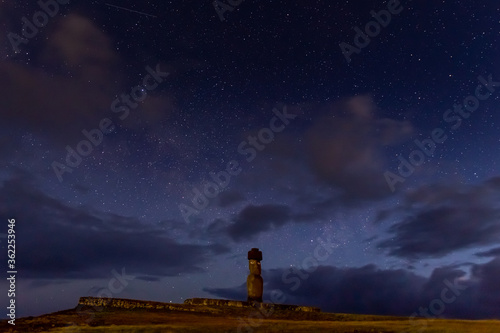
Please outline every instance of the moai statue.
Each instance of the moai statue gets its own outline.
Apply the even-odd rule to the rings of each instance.
[[[258,302],[262,302],[263,292],[263,279],[261,276],[261,268],[262,252],[257,248],[252,248],[252,250],[248,252],[248,256],[250,273],[247,278],[247,283],[248,299],[247,297],[248,302],[254,301]]]

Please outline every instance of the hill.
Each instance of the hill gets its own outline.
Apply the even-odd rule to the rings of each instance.
[[[110,306],[93,307],[80,304],[76,308],[35,317],[18,318],[14,327],[5,320],[0,323],[0,332],[11,332],[98,333],[96,332],[125,333],[204,332],[241,332],[245,333],[262,332],[319,332],[350,333],[399,332],[452,333],[463,332],[500,333],[500,321],[492,320],[476,321],[435,319],[410,321],[408,317],[343,314],[288,310],[284,307],[272,310],[247,306],[242,307],[230,306],[213,306],[163,303],[169,307],[161,309],[135,307],[130,309]]]

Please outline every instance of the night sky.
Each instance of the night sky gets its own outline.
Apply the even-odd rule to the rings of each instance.
[[[329,312],[388,314],[407,316],[429,306],[431,315],[464,318],[500,318],[500,8],[497,1],[344,1],[309,0],[287,1],[220,0],[216,9],[211,1],[62,1],[6,1],[0,3],[0,267],[7,269],[7,219],[16,219],[17,305],[18,316],[36,315],[74,307],[80,296],[105,296],[180,303],[191,297],[246,299],[247,253],[253,246],[263,251],[264,300],[277,295],[282,303],[318,306]],[[2,307],[7,304],[7,282],[1,278]],[[119,288],[112,283],[118,274],[123,282]]]

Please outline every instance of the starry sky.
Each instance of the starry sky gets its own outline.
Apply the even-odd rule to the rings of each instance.
[[[429,306],[434,316],[466,318],[500,318],[500,125],[500,11],[497,1],[355,1],[335,2],[323,0],[276,1],[171,1],[47,1],[42,3],[7,0],[0,3],[0,262],[7,264],[7,219],[16,219],[17,305],[18,316],[36,315],[74,307],[80,296],[107,296],[180,303],[191,297],[246,299],[247,253],[253,246],[263,251],[264,300],[277,295],[283,303],[311,305],[333,312],[409,315]],[[8,290],[3,278],[0,288]],[[9,302],[2,292],[2,304]]]

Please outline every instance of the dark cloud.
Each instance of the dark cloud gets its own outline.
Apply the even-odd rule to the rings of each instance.
[[[258,206],[250,205],[241,210],[234,219],[234,223],[227,228],[227,233],[236,241],[250,238],[262,232],[264,232],[283,225],[291,220],[291,212],[289,206],[279,205],[273,205],[269,204]]]
[[[0,218],[5,221],[9,218],[16,218],[16,243],[18,267],[26,278],[74,279],[100,278],[109,275],[112,269],[119,271],[124,267],[127,274],[140,275],[142,280],[202,271],[200,265],[206,262],[212,256],[229,251],[225,246],[217,245],[205,246],[179,243],[172,239],[160,228],[143,224],[137,219],[97,211],[83,207],[73,207],[64,203],[37,190],[34,182],[24,177],[21,172],[2,183],[0,190]]]
[[[392,216],[393,212],[394,212],[394,208],[390,209],[385,209],[378,212],[377,213],[375,218],[374,221],[375,224],[379,224],[383,222],[385,220]]]
[[[380,237],[377,235],[374,236],[370,237],[363,240],[363,243],[369,243],[374,241]]]
[[[421,278],[403,270],[389,271],[378,270],[373,264],[359,268],[340,268],[325,266],[321,266],[306,279],[300,281],[300,285],[294,285],[298,276],[288,271],[288,275],[284,275],[282,269],[271,274],[270,289],[279,289],[286,293],[291,301],[298,304],[317,304],[325,311],[356,313],[407,314],[417,303],[415,301],[417,294],[416,288],[424,282]],[[387,293],[391,288],[395,292],[391,294]],[[407,300],[414,300],[412,303]],[[296,287],[296,291],[291,290]],[[408,288],[411,284],[412,288]],[[403,309],[401,307],[405,303]]]
[[[136,279],[149,282],[156,282],[161,280],[161,277],[159,276],[137,276]]]
[[[239,286],[234,288],[203,288],[203,292],[204,291],[222,298],[236,300],[246,300],[247,298],[247,290],[246,283],[244,283]],[[265,295],[268,295],[270,293],[265,292]]]
[[[498,204],[500,189],[497,179],[491,179],[479,185],[437,185],[422,187],[414,191],[407,193],[403,205],[392,210],[390,214],[384,213],[384,218],[391,216],[400,220],[387,229],[392,238],[381,241],[378,245],[380,249],[388,250],[390,255],[413,259],[429,257],[442,257],[454,251],[499,243],[500,235],[500,208]]]
[[[418,290],[424,286],[426,279],[402,270],[388,271],[379,270],[373,264],[360,268],[340,268],[328,266],[320,266],[312,273],[301,272],[302,277],[288,269],[271,269],[263,272],[265,296],[267,300],[271,299],[271,291],[280,290],[285,296],[284,303],[318,306],[324,311],[347,313],[361,313],[410,315],[419,304]],[[247,296],[243,285],[232,289],[207,289],[207,291],[221,297],[236,297],[240,299]]]
[[[288,269],[271,269],[263,272],[265,295],[264,299],[271,300],[271,291],[278,290],[285,294],[284,304],[305,304],[319,307],[324,311],[331,312],[409,316],[423,308],[428,308],[433,301],[442,297],[443,289],[448,288],[445,297],[457,297],[446,305],[440,317],[477,319],[488,318],[500,318],[500,287],[497,280],[500,275],[500,260],[496,259],[488,263],[480,265],[472,265],[471,277],[466,280],[464,271],[455,267],[439,267],[427,278],[405,270],[382,270],[373,265],[356,268],[341,268],[329,266],[320,266],[312,273],[301,272],[302,277]],[[234,288],[206,288],[205,291],[220,297],[232,299],[246,299],[245,285]],[[450,286],[459,286],[454,295]]]
[[[492,249],[490,249],[490,250],[477,253],[476,252],[476,256],[481,257],[493,257],[500,256],[500,247]]]
[[[217,197],[217,203],[219,207],[223,208],[228,207],[240,202],[244,201],[246,198],[241,192],[229,190],[228,191],[224,191],[220,193]]]
[[[477,314],[477,316],[492,317],[499,318],[500,316],[499,312],[500,306],[500,285],[498,282],[498,278],[500,275],[500,257],[497,257],[484,265],[473,265],[472,270],[472,278],[478,281],[471,293],[475,302],[469,310]],[[462,311],[466,312],[467,308]]]
[[[293,210],[289,205],[275,205],[271,204],[257,205],[249,205],[245,207],[233,218],[229,221],[218,219],[212,222],[205,230],[205,236],[212,237],[229,236],[232,240],[237,241],[253,239],[262,233],[277,229],[288,223],[311,223],[316,222],[325,215],[325,208],[317,208],[318,204],[309,202],[303,207],[295,206]]]

